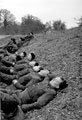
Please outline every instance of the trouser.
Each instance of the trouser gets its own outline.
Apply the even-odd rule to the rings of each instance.
[[[7,74],[11,74],[10,71],[10,67],[6,67],[6,66],[0,64],[0,71]]]
[[[25,75],[19,78],[18,81],[20,84],[25,85],[31,80],[32,80],[32,76],[31,78],[30,74],[26,74],[28,75]]]
[[[26,68],[20,71],[19,70],[17,74],[19,79],[21,77],[28,74],[29,73],[30,73],[28,69],[29,68]]]
[[[12,82],[12,80],[16,79],[16,75],[10,75],[0,72],[0,76],[1,82],[3,82],[7,84],[11,84]]]
[[[27,87],[39,82],[41,82],[43,80],[40,76],[36,75],[32,75],[31,73],[28,74],[23,76],[18,79],[19,83],[23,85],[26,85]]]
[[[4,59],[1,60],[1,61],[5,66],[9,67],[14,66],[12,62],[7,61]]]
[[[20,61],[15,62],[18,64],[26,64],[28,63],[24,60],[20,60]]]
[[[1,120],[24,120],[24,114],[20,106],[18,106],[17,111],[14,113],[13,114],[10,118],[8,115],[3,115],[2,113],[1,118]]]
[[[28,67],[27,66],[26,64],[15,64],[14,68],[16,72],[20,71]]]
[[[1,120],[24,120],[24,114],[19,105],[18,106],[19,101],[18,103],[17,98],[15,94],[11,95],[4,92],[0,91],[0,97],[1,105],[1,109],[3,113],[1,117],[2,117]]]

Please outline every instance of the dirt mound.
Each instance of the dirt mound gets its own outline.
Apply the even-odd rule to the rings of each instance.
[[[82,64],[81,56],[82,58],[82,28],[75,28],[73,29],[68,30],[65,32],[55,32],[47,33],[46,35],[42,34],[40,34],[34,35],[34,39],[32,41],[31,40],[29,45],[22,48],[20,49],[27,52],[27,54],[30,52],[35,52],[36,56],[36,60],[38,61],[41,66],[50,70],[56,74],[58,76],[63,76],[66,80],[68,84],[68,87],[65,89],[59,92],[58,93],[56,97],[47,105],[41,109],[39,110],[34,110],[30,112],[28,112],[25,116],[25,120],[82,120],[82,69],[81,62]],[[5,39],[3,40],[5,41],[11,39],[9,38]],[[17,38],[18,40],[18,37]]]
[[[49,33],[45,35],[42,34],[36,35],[34,41],[30,42],[30,44],[28,47],[22,48],[24,49],[28,52],[27,53],[34,51],[36,55],[36,60],[39,61],[40,65],[44,66],[44,67],[49,69],[57,75],[63,76],[66,80],[68,84],[68,87],[64,90],[63,91],[58,93],[57,97],[46,106],[39,110],[35,110],[26,114],[26,120],[28,119],[29,120],[81,120],[82,118],[82,81],[81,74],[82,76],[81,65],[82,47],[82,28],[75,28],[69,30],[64,33],[60,32],[62,33],[57,32]]]

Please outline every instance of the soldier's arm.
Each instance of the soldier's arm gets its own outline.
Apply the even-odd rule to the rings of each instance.
[[[42,81],[41,78],[36,77],[38,78],[33,78],[27,83],[26,87],[32,86],[33,85]]]
[[[22,85],[21,85],[16,79],[12,81],[13,85],[18,89],[24,90],[26,87]]]
[[[6,93],[8,94],[12,94],[16,91],[13,90],[0,88],[0,92]]]

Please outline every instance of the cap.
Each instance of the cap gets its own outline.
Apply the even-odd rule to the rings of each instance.
[[[62,77],[55,77],[57,78],[53,78],[49,83],[53,88],[55,88],[59,89],[60,84],[63,82],[61,78]]]
[[[36,62],[37,61],[32,61],[28,63],[30,64],[29,65],[33,67],[35,66]]]
[[[34,66],[33,69],[35,72],[39,72],[41,66]]]
[[[41,70],[39,70],[41,71],[37,73],[42,76],[47,76],[45,75],[49,74],[49,70],[45,69]]]

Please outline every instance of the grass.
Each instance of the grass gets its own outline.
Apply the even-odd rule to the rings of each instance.
[[[34,110],[30,112],[28,112],[25,116],[25,120],[82,120],[82,69],[81,65],[82,61],[81,59],[82,55],[82,28],[76,28],[68,30],[65,32],[57,32],[47,33],[46,35],[42,34],[38,34],[34,36],[36,37],[31,41],[30,42],[29,46],[25,46],[20,50],[27,51],[27,55],[30,52],[35,52],[36,56],[36,59],[40,64],[42,66],[49,69],[57,75],[62,76],[65,78],[68,84],[68,87],[63,90],[64,91],[59,92],[55,98],[47,105],[41,109],[39,110]],[[10,37],[6,39],[4,39],[4,41],[8,41],[10,38]],[[0,39],[0,43],[2,42]]]

